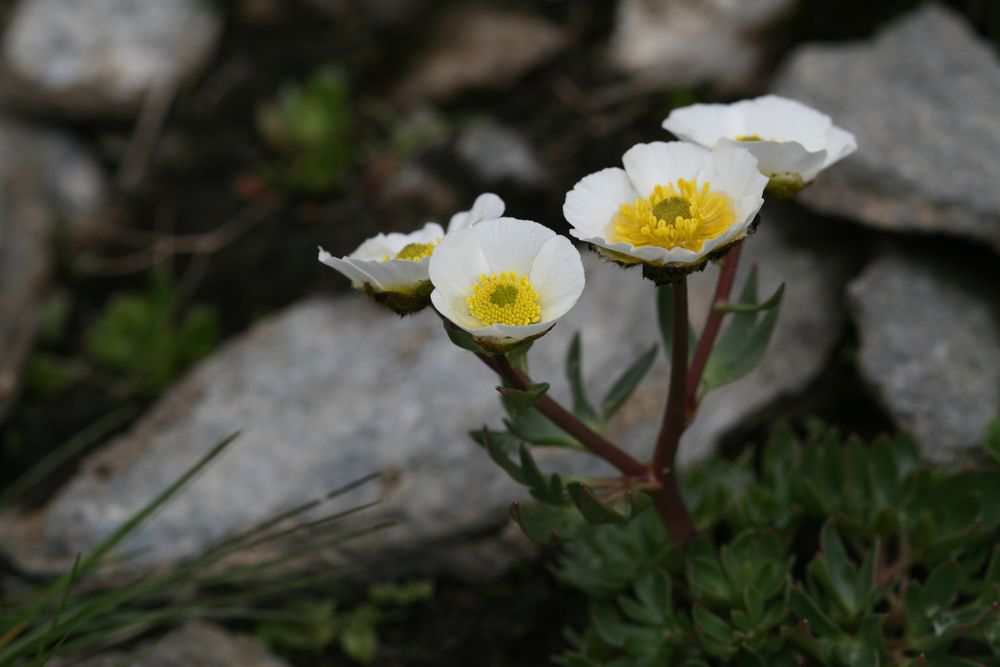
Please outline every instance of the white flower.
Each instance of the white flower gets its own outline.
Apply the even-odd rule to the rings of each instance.
[[[633,146],[623,156],[623,168],[608,168],[585,177],[567,194],[563,210],[565,218],[572,226],[571,235],[592,244],[611,259],[628,264],[644,263],[647,267],[686,270],[700,266],[712,255],[745,237],[753,220],[763,203],[762,193],[769,180],[757,170],[757,161],[747,150],[727,146],[712,151],[684,142],[655,142]],[[659,283],[669,281],[659,279],[647,270],[647,276]]]
[[[775,95],[769,95],[732,104],[697,104],[672,110],[662,126],[681,139],[709,148],[728,145],[738,145],[750,151],[757,157],[762,173],[770,177],[800,180],[799,188],[812,181],[819,172],[851,154],[857,149],[856,140],[851,133],[833,125],[830,117],[796,101]]]
[[[414,312],[427,305],[431,287],[428,272],[430,258],[437,246],[446,235],[445,230],[438,223],[430,222],[418,231],[404,234],[400,233],[379,234],[365,241],[349,255],[337,258],[320,247],[318,260],[337,270],[350,279],[354,287],[362,289],[400,313]],[[491,192],[478,196],[470,210],[454,214],[448,226],[448,233],[470,227],[482,221],[499,217],[504,212],[504,202]]]
[[[441,315],[471,334],[480,345],[498,351],[508,348],[523,340],[535,338],[547,332],[555,322],[575,305],[583,290],[585,279],[580,255],[570,241],[535,222],[510,218],[501,218],[479,223],[473,227],[447,235],[432,255],[429,270],[434,289],[430,299]]]

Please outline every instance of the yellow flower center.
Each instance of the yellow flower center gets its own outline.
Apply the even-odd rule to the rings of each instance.
[[[534,324],[540,321],[541,311],[538,295],[526,276],[511,272],[502,272],[498,274],[480,274],[478,283],[473,286],[473,294],[466,299],[471,314],[485,325],[501,324],[519,326]]]
[[[743,142],[766,141],[779,143],[783,143],[787,140],[772,137],[765,139],[758,134],[743,134],[734,136],[734,141]]]
[[[676,184],[658,185],[650,196],[621,206],[612,223],[611,241],[629,243],[636,247],[656,246],[668,249],[683,248],[697,252],[701,250],[704,242],[721,236],[734,222],[735,214],[730,197],[723,192],[712,192],[709,183],[704,183],[700,190],[694,181],[679,179]]]
[[[397,259],[414,261],[418,261],[426,257],[431,256],[437,243],[410,243],[405,246],[393,257],[385,256],[384,261],[391,259]]]

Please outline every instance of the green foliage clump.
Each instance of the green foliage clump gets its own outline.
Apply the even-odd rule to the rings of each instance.
[[[141,393],[159,393],[186,368],[213,350],[219,338],[219,323],[215,311],[207,306],[195,306],[181,316],[177,311],[178,295],[175,285],[165,275],[159,274],[153,277],[146,291],[139,293],[123,293],[112,298],[86,332],[84,343],[85,354],[89,360],[113,372],[122,374],[134,383],[135,389]]]
[[[312,661],[332,644],[338,644],[343,653],[358,663],[369,664],[374,661],[378,650],[378,625],[395,620],[404,608],[424,601],[433,596],[434,586],[431,580],[417,579],[398,583],[392,582],[373,583],[369,588],[366,600],[350,610],[340,611],[332,600],[303,600],[298,605],[295,619],[262,622],[257,627],[257,636],[273,650],[292,659]]]
[[[261,106],[257,114],[257,127],[267,144],[282,157],[267,168],[265,176],[276,185],[311,194],[322,193],[337,185],[342,178],[351,158],[349,135],[351,124],[350,93],[346,79],[342,73],[328,67],[315,71],[303,84],[285,86],[273,101]]]
[[[645,511],[628,525],[582,526],[555,568],[559,579],[590,597],[590,626],[572,637],[574,648],[558,659],[566,667],[818,665],[844,667],[891,665],[942,667],[1000,666],[1000,466],[946,470],[924,464],[909,437],[881,438],[868,445],[820,427],[802,444],[789,429],[779,429],[758,455],[749,453],[735,461],[711,460],[685,474],[684,488],[701,535],[681,553],[673,546],[653,511]],[[988,434],[984,446],[1000,463],[1000,437]]]

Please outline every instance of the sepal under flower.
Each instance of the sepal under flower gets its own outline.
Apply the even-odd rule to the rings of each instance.
[[[830,117],[797,101],[774,95],[728,104],[697,104],[673,110],[663,123],[664,128],[680,138],[708,148],[730,145],[746,148],[758,159],[760,171],[770,179],[766,193],[777,198],[790,197],[811,182],[820,172],[854,152],[858,148],[853,134],[833,125]]]
[[[475,343],[486,350],[503,352],[547,333],[559,318],[571,309],[581,295],[585,281],[582,263],[578,252],[570,241],[535,222],[510,218],[501,218],[480,223],[470,228],[446,235],[431,258],[429,272],[434,289],[430,300],[441,315],[473,336]]]

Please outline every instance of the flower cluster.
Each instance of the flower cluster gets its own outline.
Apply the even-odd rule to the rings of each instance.
[[[623,265],[642,265],[644,275],[660,285],[674,282],[730,250],[752,232],[765,196],[790,196],[813,180],[819,172],[857,149],[853,135],[833,125],[829,117],[794,101],[772,95],[733,104],[697,104],[672,111],[662,126],[684,141],[640,143],[623,154],[623,168],[608,168],[582,178],[567,195],[563,209],[572,236],[591,245],[606,258]],[[346,275],[355,286],[402,315],[433,305],[441,316],[472,335],[478,346],[497,352],[546,333],[578,301],[585,283],[580,255],[569,240],[532,221],[504,217],[504,202],[494,194],[483,194],[469,210],[453,215],[446,230],[432,221],[416,232],[381,234],[364,242],[351,254],[338,258],[320,248],[319,260]]]

